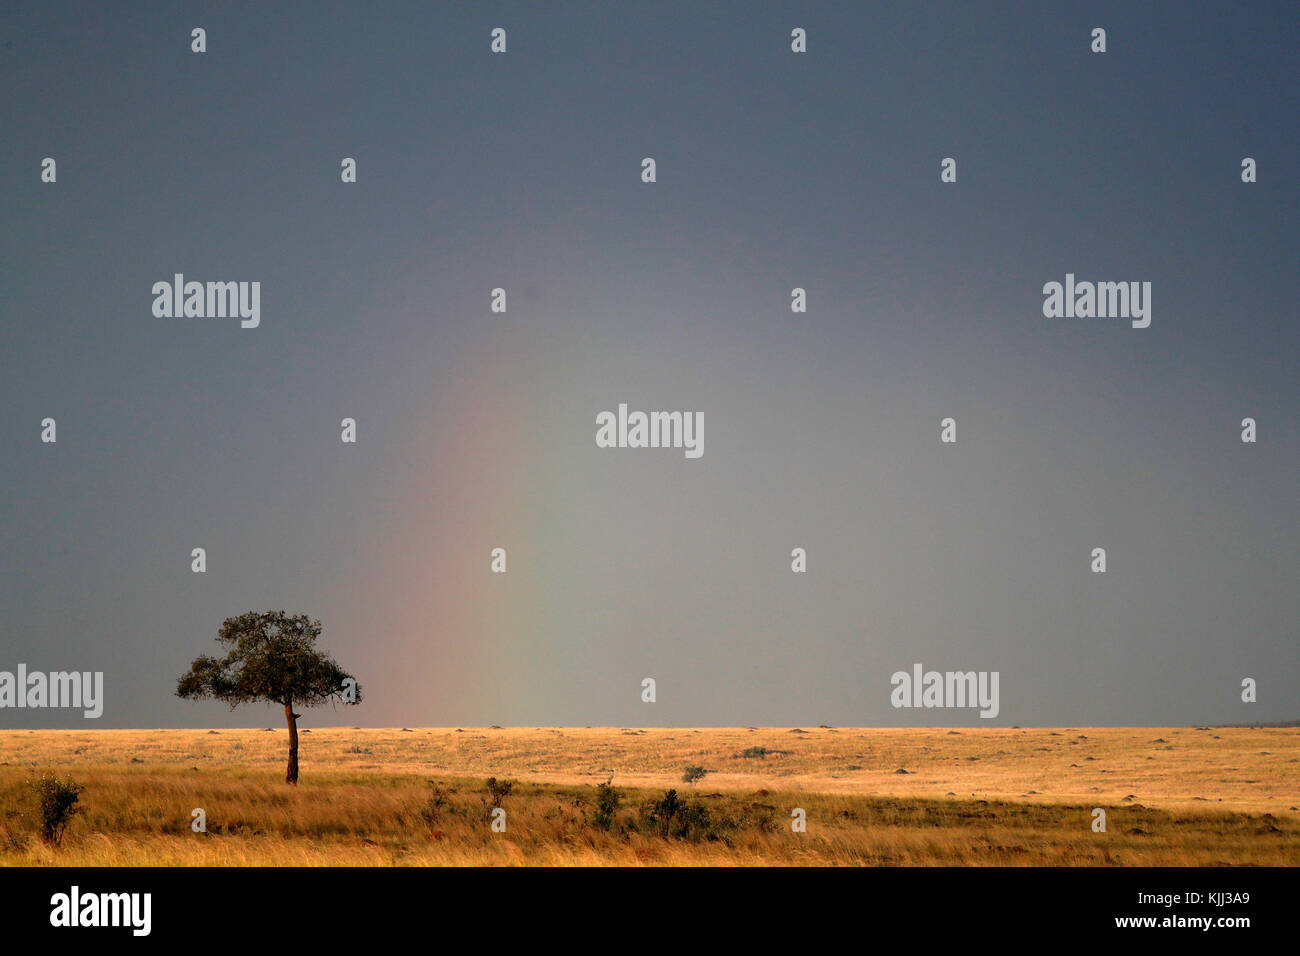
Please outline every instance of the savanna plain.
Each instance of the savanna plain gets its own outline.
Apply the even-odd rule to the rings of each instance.
[[[1022,865],[1141,866],[1296,865],[1300,858],[1300,728],[664,728],[319,728],[301,731],[301,780],[295,787],[285,784],[286,729],[0,731],[0,864],[24,866],[509,865]],[[83,788],[60,841],[42,840],[31,782],[50,773]],[[1094,829],[1101,808],[1106,830]]]

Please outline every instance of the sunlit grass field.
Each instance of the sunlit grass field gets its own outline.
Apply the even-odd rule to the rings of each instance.
[[[1173,865],[1293,865],[1300,861],[1300,731],[1293,728],[870,729],[811,727],[747,729],[492,728],[386,729],[313,728],[301,736],[301,784],[284,784],[285,730],[0,731],[0,863],[11,865]],[[86,788],[60,847],[38,839],[27,781],[46,771],[72,777]],[[515,781],[501,801],[506,830],[493,832],[486,777]],[[610,779],[621,798],[606,827],[597,823],[597,785]],[[679,817],[655,806],[672,787],[687,804]],[[681,782],[687,765],[708,771],[697,784]],[[1107,810],[1106,833],[1091,829],[1096,806]],[[196,807],[206,814],[206,834],[190,829]],[[792,830],[795,810],[805,811],[806,832]]]

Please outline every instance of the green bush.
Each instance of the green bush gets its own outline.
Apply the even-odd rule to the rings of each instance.
[[[685,769],[682,778],[683,782],[693,785],[703,778],[709,771],[700,766],[688,766]]]
[[[77,805],[79,797],[86,787],[76,784],[72,779],[62,780],[51,774],[46,774],[30,782],[29,786],[37,797],[40,833],[42,838],[47,843],[58,845],[70,820],[80,809]]]
[[[428,784],[430,788],[430,793],[425,803],[419,810],[419,814],[426,824],[431,827],[435,825],[448,802],[447,792],[434,781],[430,780]]]
[[[596,809],[592,816],[591,823],[596,827],[603,830],[609,830],[613,825],[620,803],[621,795],[612,785],[612,778],[596,786]]]
[[[494,808],[500,807],[503,799],[511,793],[514,785],[514,781],[499,781],[494,776],[487,779],[486,783],[491,799],[491,804]]]
[[[714,823],[707,808],[699,803],[691,804],[680,799],[675,789],[666,790],[664,797],[649,806],[646,818],[649,828],[665,838],[687,839],[695,842],[719,839]]]
[[[500,781],[494,777],[490,777],[485,782],[490,800],[480,797],[483,809],[483,817],[484,821],[492,819],[492,811],[496,808],[501,808],[502,800],[512,792],[514,782],[507,780]]]

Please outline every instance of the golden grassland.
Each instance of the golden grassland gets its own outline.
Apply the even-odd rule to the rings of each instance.
[[[11,865],[1226,865],[1295,865],[1300,859],[1300,731],[1294,728],[871,729],[814,727],[701,729],[521,728],[312,729],[301,736],[301,784],[285,785],[286,730],[0,731],[0,863]],[[61,847],[36,839],[28,780],[49,770],[87,787]],[[650,809],[669,787],[706,811],[686,835],[664,836]],[[505,799],[506,833],[494,833],[486,819],[485,777],[517,781]],[[593,824],[597,784],[611,778],[623,799],[608,831]],[[680,782],[688,764],[710,771],[696,787]],[[790,825],[794,807],[807,811],[807,833],[794,833]],[[1107,833],[1091,831],[1093,807],[1107,809]],[[194,807],[206,811],[207,834],[189,829]]]

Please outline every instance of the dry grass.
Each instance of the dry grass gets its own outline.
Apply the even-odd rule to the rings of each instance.
[[[371,730],[314,729],[302,739],[302,784],[293,789],[282,782],[286,733],[275,731],[11,731],[0,733],[0,863],[24,865],[623,865],[752,864],[785,865],[1285,865],[1300,862],[1300,732],[1294,729],[863,730],[854,728],[657,730],[551,728]],[[88,788],[62,847],[52,848],[35,839],[26,779],[45,769],[71,775]],[[707,808],[711,824],[700,840],[661,837],[646,820],[646,808],[670,786]],[[494,834],[483,817],[484,776],[520,781],[505,803],[508,831]],[[608,833],[591,825],[596,783],[612,776],[624,799],[617,823]],[[447,803],[430,820],[423,817],[433,779],[444,789]],[[679,783],[688,763],[711,771],[695,789]],[[1091,832],[1091,809],[1107,808],[1108,833]],[[208,834],[190,832],[191,809],[207,812]],[[790,831],[793,807],[807,811],[807,833]],[[741,756],[748,748],[766,748],[767,756]]]

